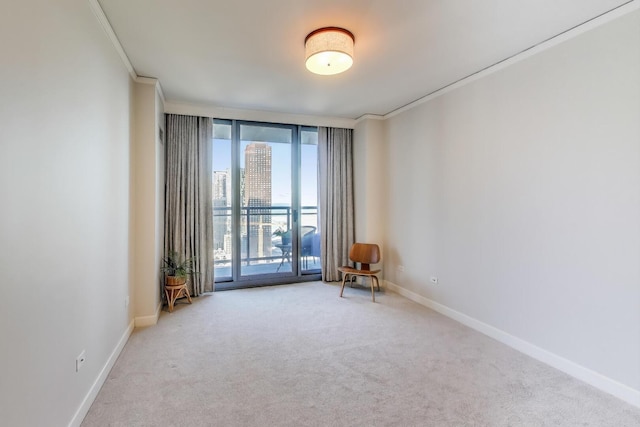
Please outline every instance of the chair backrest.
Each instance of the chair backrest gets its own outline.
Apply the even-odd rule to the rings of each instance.
[[[361,264],[361,270],[369,270],[369,265],[378,263],[380,260],[380,250],[378,244],[354,243],[350,249],[349,258],[353,261]]]
[[[314,226],[302,226],[301,229],[301,236],[303,237],[310,234],[315,233],[316,229],[316,227]]]
[[[316,232],[316,227],[302,227],[301,250],[302,256],[320,256],[320,234]]]

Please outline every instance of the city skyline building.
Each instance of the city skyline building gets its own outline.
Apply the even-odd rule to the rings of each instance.
[[[213,196],[214,218],[213,224],[214,230],[214,254],[219,258],[230,258],[231,254],[231,245],[227,243],[226,235],[231,233],[231,220],[230,212],[226,208],[231,206],[231,179],[230,172],[228,169],[223,171],[213,171]]]
[[[280,266],[285,258],[281,237],[273,237],[274,230],[290,231],[294,226],[292,219],[292,190],[291,143],[278,141],[267,142],[259,136],[256,141],[239,140],[237,164],[232,162],[232,142],[227,139],[214,139],[216,155],[214,159],[214,170],[212,174],[213,220],[214,233],[213,254],[215,262],[216,281],[225,281],[234,274],[232,259],[238,263],[240,277],[258,271],[283,272],[292,270],[292,259]],[[317,228],[316,194],[317,188],[317,145],[309,143],[300,146],[301,184],[298,189],[301,207],[299,221],[303,234],[313,227]],[[235,223],[234,216],[236,202],[239,215]],[[266,264],[275,264],[269,271]],[[307,268],[307,257],[303,268]]]
[[[272,191],[272,149],[269,144],[254,142],[245,146],[245,162],[243,186],[243,206],[247,207],[249,211],[248,220],[250,224],[246,224],[247,219],[242,220],[246,231],[246,245],[242,245],[249,251],[249,257],[266,257],[271,256],[272,243],[271,238],[271,217]],[[263,207],[266,209],[254,209]]]
[[[240,169],[240,200],[243,207],[240,223],[242,256],[254,258],[271,256],[272,248],[272,228],[271,224],[272,216],[271,208],[272,202],[272,147],[265,143],[252,143],[245,147],[245,167]],[[219,261],[231,259],[232,254],[232,215],[231,208],[233,201],[232,178],[232,172],[228,169],[213,171],[214,243],[214,258]],[[255,209],[262,207],[266,209]]]

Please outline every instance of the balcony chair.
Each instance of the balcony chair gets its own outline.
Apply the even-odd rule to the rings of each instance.
[[[355,263],[356,267],[344,266],[337,269],[343,273],[343,277],[340,294],[342,298],[344,289],[345,283],[348,278],[352,281],[358,276],[366,277],[370,277],[372,301],[375,302],[374,284],[374,280],[379,291],[380,290],[379,281],[376,275],[382,270],[370,270],[370,264],[375,264],[380,262],[380,250],[378,244],[356,243],[351,246],[349,256],[350,260]],[[359,262],[361,268],[356,268]]]
[[[316,257],[320,257],[320,234],[316,232],[316,228],[314,227],[304,226],[302,235],[301,244],[301,254],[303,267],[305,270],[308,269],[308,258],[311,257],[315,265]]]

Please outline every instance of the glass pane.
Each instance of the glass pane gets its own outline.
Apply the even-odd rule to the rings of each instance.
[[[215,121],[214,126],[213,153],[213,193],[214,263],[214,275],[215,281],[231,280],[232,274],[231,269],[232,249],[233,245],[232,232],[232,176],[231,169],[232,165],[231,150],[231,123]]]
[[[300,190],[301,198],[301,245],[300,252],[302,269],[303,273],[316,273],[320,271],[320,243],[317,187],[318,189],[318,164],[317,141],[317,130],[302,130],[301,137],[301,186]]]
[[[241,180],[240,185],[242,209],[240,221],[241,253],[241,276],[291,272],[291,242],[287,243],[287,237],[290,233],[291,215],[291,157],[292,129],[254,125],[240,125],[241,152],[240,156]]]

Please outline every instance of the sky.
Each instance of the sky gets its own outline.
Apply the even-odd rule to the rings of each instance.
[[[268,143],[272,148],[272,204],[277,205],[291,205],[291,144],[285,143]],[[301,180],[302,184],[301,195],[301,205],[306,206],[317,206],[317,145],[302,144],[301,153]],[[227,139],[214,139],[213,152],[213,171],[231,170],[231,141]],[[240,167],[244,168],[244,149],[250,142],[241,140]]]

